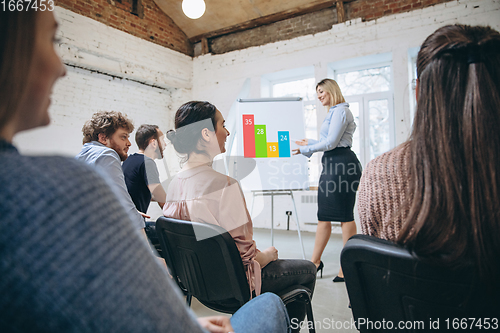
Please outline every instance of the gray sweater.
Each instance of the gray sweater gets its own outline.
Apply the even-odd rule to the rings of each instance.
[[[0,332],[203,332],[193,314],[186,308],[179,292],[163,268],[152,255],[148,245],[132,222],[114,194],[100,176],[89,167],[75,160],[59,157],[35,157],[21,156],[15,147],[0,139]]]

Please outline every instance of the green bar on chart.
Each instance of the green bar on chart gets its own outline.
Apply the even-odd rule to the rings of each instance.
[[[266,125],[255,125],[255,157],[258,158],[266,158],[267,156],[267,144],[266,129]]]

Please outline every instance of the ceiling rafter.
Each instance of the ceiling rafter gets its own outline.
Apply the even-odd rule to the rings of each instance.
[[[164,13],[172,19],[175,23],[186,35],[191,43],[197,43],[206,39],[210,40],[216,37],[255,28],[260,26],[267,25],[306,14],[337,7],[337,18],[342,19],[343,10],[343,4],[356,0],[247,0],[205,0],[206,4],[206,12],[201,18],[194,20],[187,18],[183,12],[181,6],[182,0],[153,0]]]
[[[299,16],[337,6],[337,3],[342,3],[342,13],[344,13],[343,3],[351,2],[355,0],[333,1],[329,0],[324,2],[311,5],[305,5],[288,10],[257,18],[252,20],[236,24],[232,26],[202,34],[189,38],[190,42],[195,43],[199,42],[204,38],[212,38],[224,35],[246,30],[265,25],[277,22]]]

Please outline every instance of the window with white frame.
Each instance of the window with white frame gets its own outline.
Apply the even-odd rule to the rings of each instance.
[[[304,113],[304,121],[306,138],[317,139],[318,135],[316,105],[315,101],[316,97],[315,85],[316,83],[312,72],[309,76],[295,77],[273,81],[270,81],[270,95],[273,97],[303,97]],[[309,161],[309,180],[310,186],[317,186],[320,176],[321,154],[313,154]]]
[[[303,97],[304,113],[304,118],[306,137],[311,138],[315,138],[317,135],[317,124],[315,102],[316,95],[315,90],[315,78],[306,78],[297,80],[272,84],[272,97]]]
[[[411,89],[409,99],[410,97],[410,124],[413,124],[414,117],[416,109],[416,91],[417,73],[416,64],[418,52],[420,48],[419,47],[415,47],[408,50],[408,56],[409,62],[408,67],[409,71],[410,85]]]
[[[364,166],[372,159],[382,154],[395,146],[392,79],[392,67],[390,62],[383,62],[376,64],[370,64],[347,68],[336,68],[333,75],[339,86],[354,116],[357,127],[353,137],[353,149]]]

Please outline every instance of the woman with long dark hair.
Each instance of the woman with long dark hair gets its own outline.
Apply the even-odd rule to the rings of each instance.
[[[309,157],[316,152],[324,152],[322,159],[322,172],[319,180],[318,193],[318,223],[313,253],[311,260],[316,266],[318,271],[322,272],[324,265],[320,258],[331,236],[331,221],[337,221],[341,222],[343,244],[352,236],[356,234],[357,231],[353,213],[357,188],[361,175],[361,168],[360,163],[355,153],[351,150],[353,134],[356,128],[353,116],[346,102],[336,81],[331,79],[324,79],[316,85],[317,96],[322,105],[330,109],[321,127],[319,140],[305,139],[295,142],[302,147],[294,150],[294,156],[299,153]],[[340,267],[338,276],[334,277],[333,282],[344,282],[342,268]]]
[[[184,164],[181,171],[171,180],[167,192],[167,197],[163,210],[164,216],[190,221],[209,223],[219,225],[228,231],[235,241],[243,262],[251,292],[255,295],[265,292],[279,292],[293,285],[301,285],[313,293],[316,279],[316,267],[308,260],[279,260],[277,248],[271,247],[259,252],[253,239],[253,227],[251,218],[246,206],[244,197],[238,182],[232,178],[217,172],[211,167],[214,157],[226,151],[225,143],[229,133],[224,124],[224,119],[220,111],[209,102],[191,101],[181,106],[175,114],[175,130],[167,131],[167,137],[172,143],[176,151],[183,156]],[[305,305],[300,302],[291,302],[287,306],[294,331],[299,332],[299,324],[305,316]]]
[[[489,286],[497,286],[500,275],[500,243],[498,239],[500,232],[500,153],[500,33],[488,27],[459,25],[449,25],[438,29],[424,41],[417,57],[417,108],[410,140],[370,162],[361,180],[359,199],[359,211],[363,233],[394,241],[408,247],[421,256],[435,262],[452,267],[473,264],[481,280]]]

